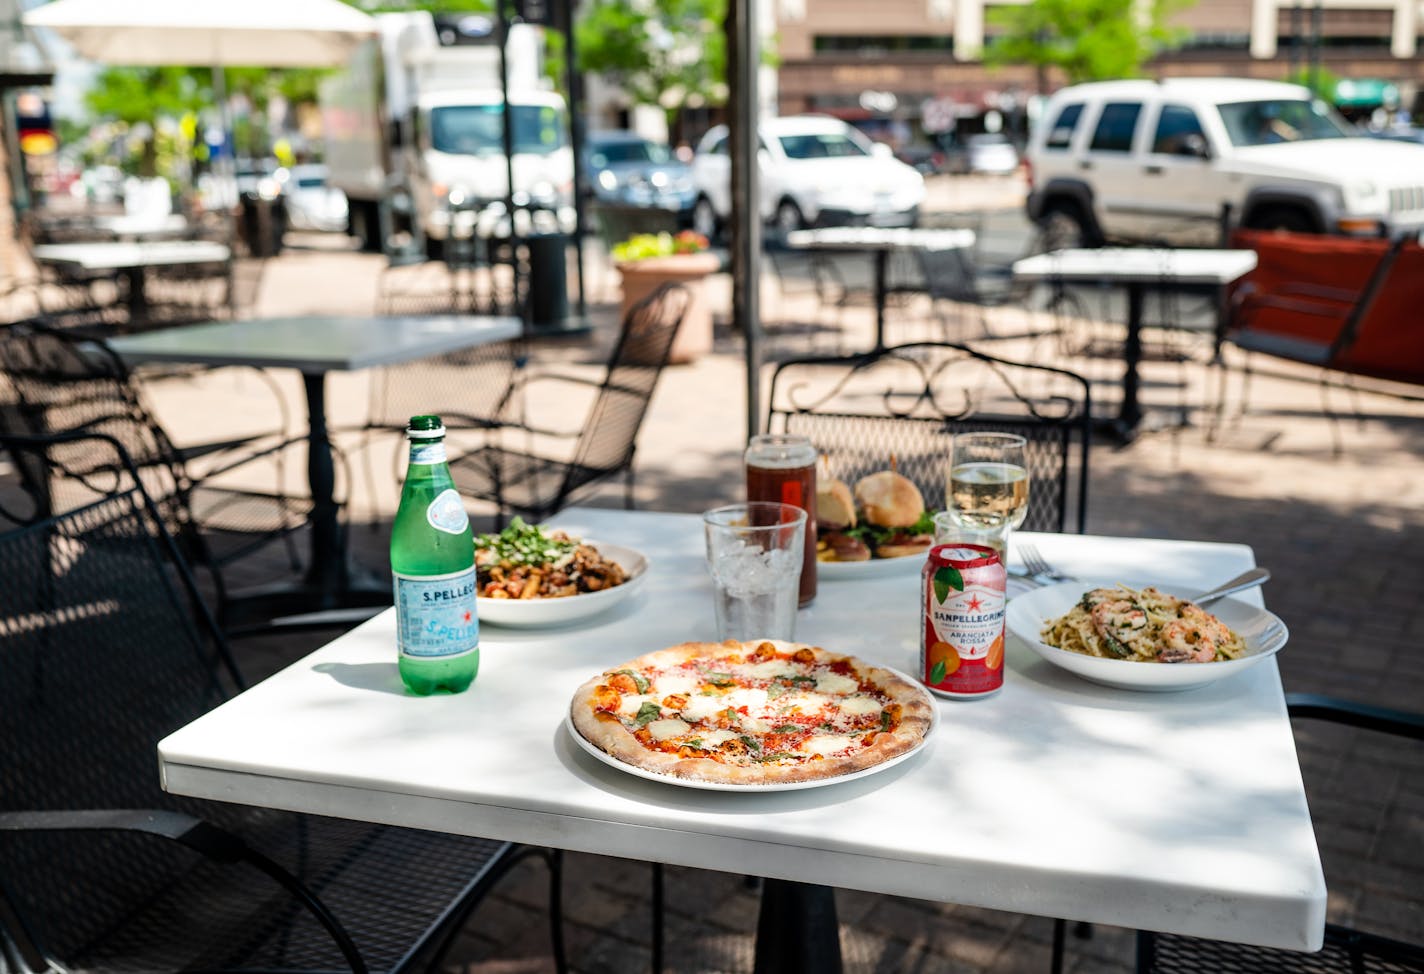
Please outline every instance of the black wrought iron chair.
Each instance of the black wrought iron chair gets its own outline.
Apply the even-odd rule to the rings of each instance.
[[[955,316],[962,320],[966,314],[973,314],[983,336],[990,337],[994,334],[989,322],[988,310],[1022,302],[1026,291],[1014,283],[1011,270],[1004,266],[981,266],[969,249],[950,249],[921,249],[914,251],[923,277],[923,287],[930,300],[932,310],[939,319],[944,337],[948,339],[951,334],[949,304]]]
[[[266,480],[281,485],[286,454],[305,441],[271,432],[177,448],[153,414],[119,357],[105,343],[29,322],[0,330],[0,366],[5,371],[4,395],[0,397],[0,432],[16,435],[43,435],[79,431],[104,433],[119,440],[141,471],[145,489],[155,498],[168,529],[182,542],[186,556],[212,574],[220,617],[226,617],[229,593],[223,579],[224,568],[277,540],[284,540],[294,571],[301,565],[292,537],[311,511],[310,500],[273,489],[260,489],[223,479],[238,469],[257,462],[269,465]],[[81,454],[69,457],[46,486],[50,510],[59,513],[92,499],[92,489],[84,477],[90,460]]]
[[[1084,379],[1068,371],[993,357],[957,344],[920,342],[844,357],[810,357],[783,362],[774,370],[769,398],[768,429],[806,435],[824,456],[830,475],[849,482],[886,467],[893,456],[899,471],[917,484],[931,508],[941,507],[945,494],[945,467],[954,433],[985,431],[1013,432],[1025,436],[1032,486],[1025,530],[1056,531],[1085,529],[1090,431],[1090,387]]]
[[[466,496],[494,503],[497,507],[496,523],[502,526],[505,513],[514,512],[538,521],[562,509],[577,492],[621,473],[625,479],[625,503],[632,508],[636,439],[690,298],[686,289],[679,285],[665,285],[632,307],[627,313],[601,382],[551,373],[530,373],[520,382],[514,398],[541,381],[575,382],[595,387],[596,395],[568,453],[557,456],[534,449],[534,438],[570,438],[571,433],[537,428],[527,423],[505,426],[504,436],[524,434],[529,447],[520,451],[492,442],[452,460],[451,467],[458,490]]]
[[[0,735],[0,967],[7,971],[408,970],[437,964],[480,899],[515,861],[537,851],[550,863],[554,955],[562,971],[558,854],[486,839],[452,836],[170,796],[160,789],[154,751],[159,740],[219,703],[244,682],[153,502],[137,486],[137,474],[115,439],[85,435],[60,439],[67,455],[86,455],[94,500],[56,517],[46,516],[44,496],[6,494],[0,510],[0,572],[27,583],[0,585]],[[41,470],[60,462],[53,441],[0,437],[0,447],[22,469]]]
[[[1409,943],[1335,923],[1326,923],[1324,948],[1318,953],[1309,954],[1145,932],[1138,934],[1137,970],[1142,974],[1217,974],[1224,971],[1233,974],[1362,974],[1400,974],[1424,972],[1424,945]],[[1316,720],[1424,742],[1424,714],[1396,711],[1325,697],[1288,693],[1287,706],[1292,718]],[[1419,880],[1417,859],[1397,862],[1401,881],[1417,889]],[[1387,821],[1388,803],[1398,798],[1392,785],[1388,796],[1382,796],[1381,821]],[[1408,834],[1408,807],[1396,811],[1394,818]],[[1337,768],[1340,761],[1332,747],[1329,764]],[[1303,749],[1312,745],[1310,739],[1301,734]],[[1338,745],[1340,738],[1331,737],[1330,742]],[[1328,844],[1322,836],[1322,848]],[[1417,845],[1417,824],[1414,833]]]

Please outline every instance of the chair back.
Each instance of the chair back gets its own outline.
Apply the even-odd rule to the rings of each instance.
[[[0,451],[23,469],[62,467],[65,456],[86,455],[91,469],[111,472],[90,503],[51,516],[44,499],[7,493],[0,505],[0,576],[25,583],[0,585],[0,772],[0,812],[97,808],[190,810],[195,804],[166,795],[159,786],[154,749],[158,741],[218,703],[242,682],[229,653],[199,598],[193,579],[138,483],[137,473],[116,439],[81,434],[55,439],[0,436]],[[133,904],[162,895],[171,875],[156,844],[125,842],[100,834],[79,843],[65,833],[30,833],[12,840],[0,833],[0,871],[20,913],[44,932],[45,947],[59,957],[72,958],[88,943],[121,928]],[[81,900],[72,879],[84,875],[86,891]]]
[[[562,493],[565,497],[575,488],[610,471],[626,468],[632,462],[637,436],[676,335],[691,300],[688,290],[679,284],[665,284],[633,306],[626,315],[608,365],[607,372],[581,430]]]
[[[525,360],[523,340],[515,340],[478,346],[380,369],[372,375],[368,427],[375,429],[404,429],[411,416],[433,412],[439,414],[447,429],[468,428],[492,428],[506,418],[516,375]]]
[[[1025,530],[1062,531],[1071,527],[1081,533],[1085,528],[1091,405],[1088,381],[1071,372],[992,357],[958,344],[924,342],[908,344],[848,357],[812,357],[781,362],[773,374],[769,400],[768,430],[806,435],[824,459],[824,472],[853,486],[857,479],[892,465],[919,487],[929,510],[943,509],[946,493],[946,475],[954,434],[973,432],[1008,432],[1024,435],[1031,486]]]
[[[1273,234],[1241,230],[1233,238],[1234,244],[1255,249],[1259,264],[1235,289],[1225,340],[1247,350],[1321,366],[1349,374],[1424,385],[1424,330],[1401,326],[1415,319],[1424,297],[1424,249],[1413,240],[1358,240],[1306,234]]]
[[[914,251],[923,279],[924,288],[931,298],[973,304],[979,300],[974,267],[970,253],[964,248],[932,249],[921,248]]]
[[[77,432],[104,434],[117,440],[140,473],[140,483],[150,496],[156,498],[167,528],[190,542],[194,534],[185,502],[190,480],[176,449],[148,410],[122,361],[104,342],[33,323],[15,325],[0,332],[0,361],[11,393],[0,398],[0,434],[38,436]],[[56,443],[52,449],[59,461],[49,467],[46,485],[48,512],[58,513],[93,502],[97,484],[107,484],[114,469],[103,465],[103,456],[86,454],[82,441]]]

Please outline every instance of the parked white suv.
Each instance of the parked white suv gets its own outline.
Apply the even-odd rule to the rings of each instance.
[[[888,146],[876,144],[848,124],[829,116],[793,116],[764,120],[759,127],[760,210],[763,220],[772,223],[776,235],[815,225],[866,224],[880,226],[914,226],[926,192],[922,175],[896,159]],[[730,164],[727,126],[712,127],[700,142],[692,164],[693,181],[698,191],[693,218],[695,230],[714,238],[731,213]]]
[[[1223,225],[1369,236],[1424,228],[1424,147],[1364,138],[1302,86],[1243,79],[1173,79],[1093,83],[1063,88],[1048,101],[1027,151],[1031,184],[1027,213],[1057,241],[1095,245],[1112,240],[1198,245],[1220,241]]]

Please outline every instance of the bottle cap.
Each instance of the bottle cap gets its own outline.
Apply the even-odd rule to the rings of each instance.
[[[406,434],[409,439],[431,439],[443,437],[446,432],[441,419],[438,415],[419,415],[411,417]]]

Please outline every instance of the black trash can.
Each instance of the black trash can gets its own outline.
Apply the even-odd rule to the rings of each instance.
[[[567,270],[566,263],[567,237],[561,233],[543,233],[529,236],[526,240],[528,251],[529,273],[528,287],[530,319],[533,326],[563,326],[568,316]]]
[[[243,193],[241,197],[239,226],[241,238],[249,253],[255,257],[270,257],[280,253],[286,226],[285,206],[281,200],[270,200],[253,193]]]

